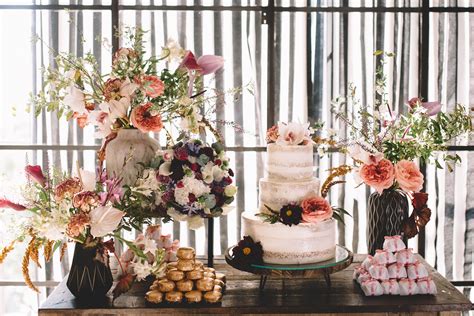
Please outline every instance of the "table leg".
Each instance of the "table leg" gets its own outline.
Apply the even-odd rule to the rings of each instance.
[[[326,268],[324,271],[324,276],[326,283],[327,287],[329,288],[331,287],[331,283],[330,274],[328,270]]]
[[[265,275],[261,275],[260,279],[259,290],[262,291],[264,290],[266,284],[267,278],[267,276]]]

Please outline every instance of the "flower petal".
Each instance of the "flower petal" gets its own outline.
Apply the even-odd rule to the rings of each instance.
[[[27,174],[28,178],[34,181],[44,187],[46,182],[46,180],[43,174],[41,167],[38,165],[28,165],[25,167],[25,171]]]
[[[90,212],[91,224],[91,235],[94,237],[102,237],[112,232],[116,229],[125,213],[111,206],[99,206]]]
[[[206,75],[209,74],[214,73],[218,70],[223,67],[224,63],[224,58],[220,56],[210,55],[205,55],[198,58],[197,63],[201,69],[200,71],[202,75]]]
[[[12,202],[12,201],[5,199],[0,199],[0,208],[10,208],[16,211],[21,211],[26,210],[26,207],[20,204]]]
[[[96,187],[96,176],[94,172],[88,171],[85,170],[81,168],[79,171],[80,177],[82,183],[82,187],[83,191],[95,191]]]

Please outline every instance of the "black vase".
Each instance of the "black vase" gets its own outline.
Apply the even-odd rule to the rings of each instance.
[[[76,298],[91,301],[99,301],[103,300],[113,284],[113,279],[109,264],[109,259],[107,254],[102,247],[96,245],[88,246],[76,242],[72,263],[67,282],[67,287]]]
[[[383,191],[382,194],[375,192],[370,195],[368,202],[368,210],[367,215],[368,219],[367,232],[368,252],[373,255],[377,249],[382,249],[385,236],[403,235],[402,232],[402,222],[408,217],[409,205],[406,194],[401,190],[388,189]],[[407,241],[404,239],[405,245]]]

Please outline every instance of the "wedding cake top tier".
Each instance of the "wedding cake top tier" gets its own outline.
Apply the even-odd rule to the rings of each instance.
[[[266,172],[268,179],[276,181],[289,181],[293,182],[310,180],[313,176],[313,148],[311,144],[303,145],[282,145],[275,143],[271,143],[267,145],[267,149]]]

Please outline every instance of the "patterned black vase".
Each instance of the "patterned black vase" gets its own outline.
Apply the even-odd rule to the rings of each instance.
[[[399,190],[388,189],[383,191],[382,194],[375,192],[370,195],[368,202],[368,210],[367,215],[368,219],[367,232],[368,252],[373,255],[376,249],[382,249],[385,235],[386,236],[402,235],[402,221],[408,217],[409,205],[407,197],[403,191]]]
[[[103,300],[113,284],[113,279],[109,264],[108,254],[101,248],[97,246],[92,246],[86,247],[84,244],[76,243],[75,247],[73,260],[67,282],[67,287],[76,298],[94,301]]]

